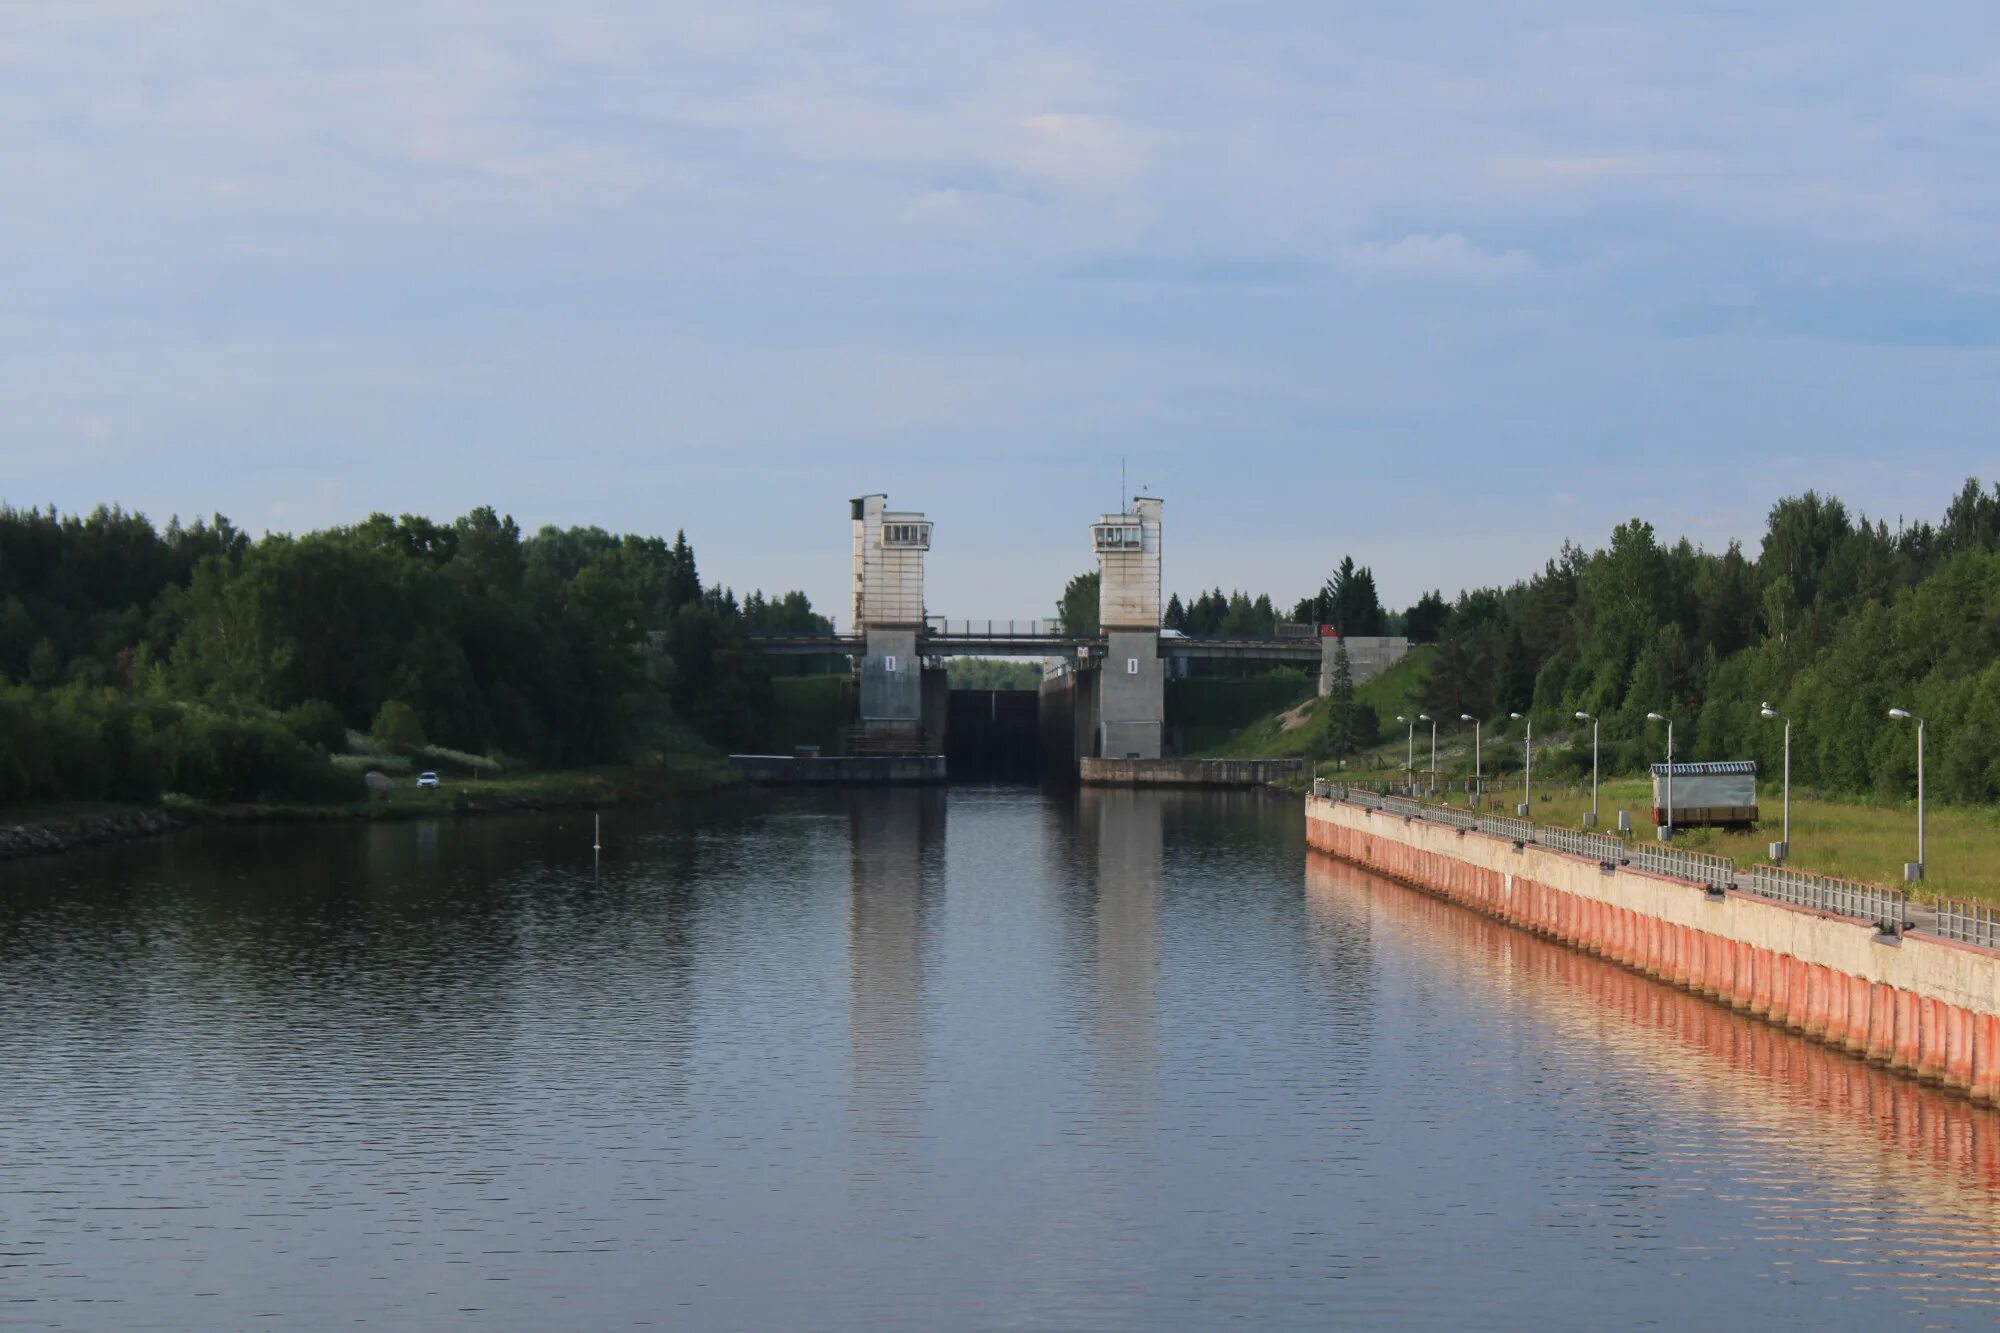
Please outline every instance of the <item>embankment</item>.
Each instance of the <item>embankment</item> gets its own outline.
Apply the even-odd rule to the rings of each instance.
[[[1961,1091],[1983,1102],[2000,1103],[2000,951],[1914,934],[1882,935],[1869,923],[1732,891],[1712,895],[1703,885],[1624,865],[1609,865],[1554,849],[1311,795],[1307,800],[1307,841],[1318,850],[1600,955],[1915,1077]]]
[[[735,780],[718,766],[676,771],[607,770],[548,774],[486,782],[474,781],[426,790],[403,788],[369,801],[349,804],[211,804],[176,802],[170,806],[139,806],[98,812],[39,815],[28,809],[10,820],[0,814],[0,862],[167,834],[190,826],[219,823],[265,824],[346,821],[391,821],[575,808],[601,808],[635,804],[716,790]]]

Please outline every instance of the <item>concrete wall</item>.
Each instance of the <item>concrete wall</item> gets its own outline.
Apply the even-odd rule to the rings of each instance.
[[[1409,641],[1404,637],[1367,636],[1346,638],[1351,674],[1357,685],[1380,674],[1409,651]],[[1321,640],[1322,653],[1319,676],[1319,696],[1325,698],[1330,692],[1334,675],[1335,651],[1341,639],[1325,638]]]
[[[1044,679],[1040,686],[1038,701],[1041,765],[1045,776],[1062,780],[1075,780],[1080,759],[1093,754],[1097,738],[1097,680],[1100,673],[1094,670],[1081,672],[1071,671]]]
[[[860,662],[860,716],[863,723],[893,723],[915,727],[922,722],[922,665],[916,651],[916,630],[871,628],[867,631],[865,653]]]
[[[1157,629],[1141,631],[1110,631],[1107,654],[1098,673],[1100,724],[1097,752],[1108,757],[1161,758],[1164,729],[1164,679],[1158,653]]]
[[[1111,757],[1080,760],[1080,781],[1090,786],[1157,786],[1240,787],[1261,786],[1302,774],[1305,761],[1294,759],[1232,760],[1170,759],[1135,760]]]
[[[1866,923],[1734,892],[1714,899],[1699,885],[1621,866],[1609,869],[1582,857],[1310,796],[1307,800],[1307,841],[1317,849],[1605,956],[1929,1081],[1939,1082],[1988,1102],[2000,1102],[2000,952],[1914,934],[1884,938]]]
[[[940,754],[946,753],[948,744],[951,688],[946,670],[940,666],[923,669],[921,676],[921,720],[926,748],[930,752]]]

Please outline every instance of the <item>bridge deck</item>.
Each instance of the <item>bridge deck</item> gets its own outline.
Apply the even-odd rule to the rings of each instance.
[[[926,635],[918,638],[917,651],[922,656],[1053,657],[1075,658],[1081,648],[1105,648],[1108,639],[1097,636],[980,634]],[[1318,663],[1322,653],[1317,639],[1208,639],[1161,637],[1159,651],[1162,658],[1257,660],[1299,663]],[[766,654],[784,656],[856,655],[864,651],[864,639],[853,635],[752,637],[751,644]]]

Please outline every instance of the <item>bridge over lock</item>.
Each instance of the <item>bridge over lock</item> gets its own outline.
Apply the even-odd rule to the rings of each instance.
[[[1161,529],[1163,501],[1138,495],[1123,512],[1102,514],[1089,528],[1100,575],[1099,621],[1092,633],[1078,633],[1057,620],[959,620],[926,615],[922,575],[934,525],[921,512],[889,510],[885,494],[853,499],[853,629],[845,634],[758,638],[755,645],[770,656],[844,656],[853,662],[856,707],[846,746],[849,754],[932,755],[971,753],[984,743],[1011,755],[1035,752],[1044,771],[1075,773],[1077,761],[1091,756],[1158,760],[1171,750],[1166,681],[1191,675],[1197,662],[1245,662],[1300,666],[1318,671],[1320,694],[1330,685],[1336,639],[1314,626],[1287,626],[1270,639],[1194,638],[1161,628]],[[1045,663],[1039,691],[1003,700],[993,691],[960,692],[977,698],[954,698],[943,664],[951,656],[1034,658]],[[1402,638],[1348,639],[1350,665],[1358,681],[1375,674],[1407,649]],[[1032,726],[1032,746],[1021,737]]]

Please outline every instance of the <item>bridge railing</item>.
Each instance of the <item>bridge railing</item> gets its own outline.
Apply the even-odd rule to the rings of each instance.
[[[1014,620],[994,619],[953,620],[942,617],[926,617],[925,632],[927,636],[941,638],[1045,638],[1066,637],[1061,620],[1047,619]]]
[[[1937,905],[1937,932],[1946,938],[2000,950],[2000,908],[1958,899],[1940,899]]]
[[[1755,865],[1738,885],[1754,894],[1804,907],[1873,921],[1894,932],[1907,917],[1907,896],[1900,890],[1774,865]]]

